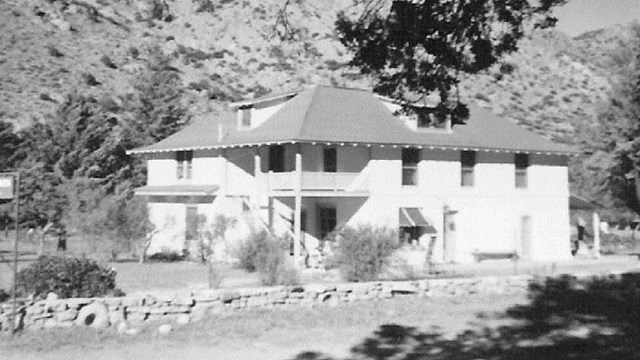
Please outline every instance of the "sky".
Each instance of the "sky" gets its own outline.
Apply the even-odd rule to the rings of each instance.
[[[636,20],[640,21],[640,0],[570,0],[566,5],[556,10],[555,14],[558,19],[556,28],[564,32],[573,37],[588,31],[599,29],[622,23],[626,23]]]

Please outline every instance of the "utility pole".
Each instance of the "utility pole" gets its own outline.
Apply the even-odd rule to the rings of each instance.
[[[19,203],[20,181],[20,172],[9,172],[7,173],[0,173],[0,201],[13,200],[15,209],[15,217],[14,221],[15,229],[13,265],[13,276],[12,299],[11,316],[9,317],[11,334],[15,334],[16,329],[17,309],[17,282],[19,241]]]

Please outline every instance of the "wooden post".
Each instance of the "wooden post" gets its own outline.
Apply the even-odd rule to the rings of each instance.
[[[254,178],[255,182],[254,189],[254,196],[253,205],[256,212],[259,210],[259,200],[261,187],[262,183],[261,164],[261,158],[259,152],[259,148],[260,147],[256,146],[254,154]]]
[[[295,186],[294,225],[294,266],[297,270],[300,268],[301,248],[301,215],[302,199],[301,195],[302,183],[301,159],[300,146],[298,145],[296,149],[295,162],[295,166],[296,178],[294,186]]]
[[[592,220],[593,230],[594,245],[593,246],[593,253],[595,258],[600,258],[600,220],[599,216],[597,212],[595,212],[594,211]]]
[[[228,161],[226,156],[227,152],[225,148],[222,149],[221,158],[223,162],[224,160],[223,167],[223,176],[221,190],[225,195],[228,191]]]
[[[12,298],[12,314],[10,318],[10,326],[12,337],[16,330],[17,308],[17,275],[18,271],[19,231],[19,206],[20,184],[20,172],[14,173],[15,179],[15,190],[14,194],[15,208],[15,228],[14,251],[13,277]]]

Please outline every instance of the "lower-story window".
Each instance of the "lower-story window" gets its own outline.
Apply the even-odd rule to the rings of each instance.
[[[196,206],[189,206],[186,208],[185,229],[185,240],[193,240],[197,239],[198,231],[198,212]]]

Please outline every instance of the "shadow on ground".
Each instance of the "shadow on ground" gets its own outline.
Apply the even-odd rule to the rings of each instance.
[[[529,289],[529,304],[508,309],[504,316],[516,320],[513,325],[491,328],[487,327],[468,331],[453,336],[437,332],[425,332],[416,328],[393,324],[382,325],[378,330],[351,348],[349,359],[393,360],[446,359],[466,360],[479,359],[567,360],[572,359],[640,359],[640,274],[626,274],[604,278],[578,279],[567,276],[546,280],[532,284]],[[326,354],[316,352],[302,352],[292,360],[338,360]]]

